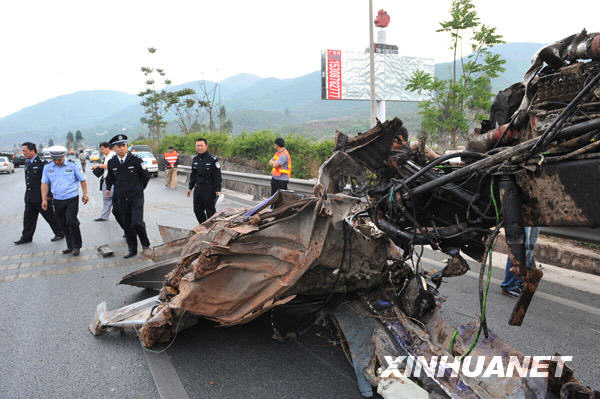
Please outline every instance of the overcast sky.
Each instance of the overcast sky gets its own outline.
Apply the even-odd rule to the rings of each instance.
[[[368,0],[236,1],[231,0],[203,1],[104,0],[95,2],[82,0],[7,1],[0,4],[0,75],[2,82],[0,101],[0,117],[55,96],[82,90],[107,89],[136,93],[142,88],[144,79],[139,69],[142,65],[163,66],[174,84],[200,79],[220,80],[242,72],[255,74],[264,77],[291,78],[320,69],[320,50],[328,48],[345,49],[363,49],[368,43]],[[597,32],[600,2],[596,0],[576,1],[572,3],[516,0],[494,1],[475,0],[482,22],[496,26],[507,42],[552,42],[585,28]],[[420,0],[416,1],[374,0],[374,14],[380,8],[386,9],[392,18],[387,34],[388,43],[398,44],[401,54],[433,58],[437,61],[448,61],[448,36],[436,32],[438,22],[447,17],[450,0]],[[152,46],[158,49],[153,61],[148,59],[146,48]]]

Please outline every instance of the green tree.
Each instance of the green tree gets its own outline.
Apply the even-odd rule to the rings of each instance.
[[[198,131],[202,117],[202,111],[208,104],[207,102],[195,97],[196,92],[190,88],[168,93],[168,103],[167,108],[171,110],[175,117],[175,121],[183,134],[188,134],[194,131]]]
[[[493,54],[490,50],[492,46],[503,43],[502,36],[496,33],[496,28],[481,23],[472,0],[452,0],[449,20],[441,22],[437,32],[449,33],[451,40],[450,48],[453,52],[453,60],[451,78],[444,80],[422,71],[416,71],[410,79],[406,89],[420,93],[429,92],[432,96],[427,100],[419,104],[423,130],[444,148],[456,148],[458,140],[465,138],[472,123],[480,121],[486,117],[490,109],[492,97],[490,81],[506,69],[502,66],[505,62],[498,54]],[[463,40],[467,41],[470,46],[471,54],[462,58]]]
[[[143,66],[141,70],[145,77],[145,81],[146,89],[137,94],[141,99],[140,103],[144,108],[144,117],[141,118],[141,122],[149,127],[149,138],[158,142],[161,135],[161,129],[167,125],[165,118],[169,105],[170,97],[169,93],[165,88],[157,89],[157,79],[166,86],[170,86],[171,82],[166,76],[164,69]],[[148,48],[149,54],[156,54],[156,48]]]
[[[75,148],[78,149],[82,148],[83,146],[83,141],[84,139],[82,134],[80,130],[77,130],[75,134]]]
[[[228,133],[232,133],[233,129],[233,123],[230,118],[229,120],[227,117],[226,109],[224,105],[222,105],[219,110],[219,130],[222,132]]]
[[[49,147],[54,146],[54,142],[53,139],[49,139],[48,144]]]
[[[72,132],[70,131],[69,131],[66,136],[66,144],[67,150],[72,149],[73,147],[74,140],[74,136]]]

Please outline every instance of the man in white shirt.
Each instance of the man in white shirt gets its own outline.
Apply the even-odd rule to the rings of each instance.
[[[103,208],[100,216],[93,220],[99,222],[109,220],[110,213],[112,207],[112,212],[122,229],[125,230],[123,226],[122,219],[117,207],[113,205],[113,199],[116,200],[116,196],[114,192],[114,186],[110,192],[111,195],[107,197],[104,193],[106,189],[106,184],[105,177],[103,175],[100,181],[100,189],[102,193],[103,203]],[[106,170],[108,161],[114,156],[116,155],[107,142],[103,142],[98,145],[100,150],[104,156],[104,162],[101,164],[92,166],[92,170],[99,169]]]

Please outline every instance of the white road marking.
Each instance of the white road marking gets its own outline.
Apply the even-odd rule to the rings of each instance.
[[[535,294],[535,297],[539,297],[559,304],[579,310],[583,311],[600,316],[600,309],[587,305],[560,297],[555,296],[538,290]],[[422,261],[433,265],[439,267],[444,267],[446,264],[426,257],[421,258]],[[471,271],[467,271],[466,275],[477,279],[479,278],[479,274]],[[491,283],[498,286],[503,282],[495,278],[491,278]]]

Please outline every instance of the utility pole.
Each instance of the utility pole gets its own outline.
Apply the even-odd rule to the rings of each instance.
[[[376,122],[376,114],[375,83],[375,76],[374,53],[374,49],[373,14],[372,0],[369,0],[369,34],[370,38],[369,43],[370,69],[370,123],[371,127],[375,126]]]

